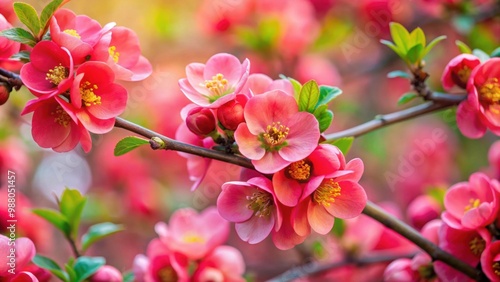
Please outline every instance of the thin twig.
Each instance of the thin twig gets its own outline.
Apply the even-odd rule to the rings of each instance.
[[[72,250],[73,254],[75,257],[76,258],[80,257],[81,255],[77,247],[75,242],[70,236],[66,236],[66,238],[69,243]]]

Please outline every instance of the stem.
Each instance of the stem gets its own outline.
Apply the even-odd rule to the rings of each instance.
[[[81,256],[81,255],[78,249],[74,240],[69,236],[66,237],[66,238],[70,245],[73,253],[76,259],[77,258]]]

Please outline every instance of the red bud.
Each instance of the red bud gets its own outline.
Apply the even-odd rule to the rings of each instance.
[[[191,109],[188,114],[186,121],[187,126],[191,132],[197,135],[204,136],[208,135],[215,130],[216,126],[215,119],[214,115],[210,109],[199,107]]]
[[[224,104],[218,108],[217,113],[217,117],[220,123],[227,129],[232,131],[236,130],[239,124],[245,122],[244,115],[244,108],[248,99],[248,97],[244,95],[237,95],[235,99]]]
[[[10,94],[10,93],[12,89],[9,84],[4,83],[0,83],[0,106],[6,103],[9,98]]]

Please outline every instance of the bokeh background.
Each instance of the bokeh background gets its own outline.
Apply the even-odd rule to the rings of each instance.
[[[152,76],[141,82],[125,84],[129,91],[129,103],[123,117],[173,138],[181,120],[179,110],[189,102],[179,90],[177,81],[185,76],[185,66],[192,62],[204,62],[215,53],[225,52],[233,54],[241,59],[250,58],[252,73],[263,72],[276,79],[282,74],[304,82],[313,78],[320,84],[339,86],[344,93],[329,105],[336,116],[328,133],[345,129],[369,120],[380,114],[392,112],[421,102],[416,100],[404,106],[397,106],[398,97],[411,90],[407,79],[385,77],[389,71],[404,69],[404,64],[385,46],[379,43],[379,39],[389,39],[389,21],[398,21],[410,30],[420,25],[429,40],[440,35],[448,35],[426,58],[426,70],[431,74],[428,83],[432,89],[441,90],[440,77],[447,62],[459,53],[454,40],[461,40],[473,48],[479,48],[490,54],[500,44],[500,24],[498,1],[479,1],[369,0],[355,1],[333,0],[282,0],[276,1],[254,0],[106,0],[73,0],[65,6],[78,14],[85,14],[104,24],[112,21],[135,30],[141,42],[143,53],[150,61],[154,70]],[[91,255],[105,256],[108,263],[123,271],[131,270],[134,255],[144,253],[148,242],[155,237],[154,224],[159,221],[167,221],[172,212],[181,207],[193,207],[200,210],[215,203],[222,183],[236,179],[240,170],[232,165],[215,162],[199,188],[192,193],[185,160],[175,152],[153,151],[146,146],[121,157],[112,156],[115,142],[131,134],[117,128],[107,135],[93,137],[93,150],[87,155],[79,148],[64,155],[39,148],[32,140],[30,132],[30,116],[21,117],[19,113],[31,94],[25,89],[12,93],[9,103],[0,107],[0,171],[13,170],[17,173],[18,201],[22,209],[19,220],[19,234],[34,239],[39,253],[63,263],[70,254],[69,246],[55,229],[29,212],[30,207],[56,207],[54,198],[66,187],[79,189],[90,197],[84,213],[82,230],[95,223],[109,221],[123,224],[126,230],[96,244],[90,251]],[[372,132],[356,139],[347,159],[362,158],[365,164],[365,173],[361,182],[373,202],[381,203],[402,219],[407,219],[406,209],[414,198],[430,191],[435,195],[457,182],[466,180],[473,171],[485,171],[493,175],[487,156],[490,145],[499,138],[490,134],[479,140],[469,140],[461,136],[455,123],[454,110],[450,109]],[[311,258],[327,261],[337,259],[340,252],[356,253],[353,240],[343,245],[338,238],[313,237],[290,251],[278,251],[269,239],[252,247],[242,241],[232,232],[228,243],[240,249],[246,261],[248,278],[260,281],[278,274]],[[48,1],[27,1],[40,11]],[[369,268],[374,277],[380,277],[383,266]],[[365,253],[378,249],[389,250],[395,246],[377,246]]]

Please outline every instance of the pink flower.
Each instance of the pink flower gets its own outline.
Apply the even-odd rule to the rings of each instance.
[[[108,265],[104,265],[94,274],[89,278],[90,282],[119,282],[123,281],[123,279],[122,275],[119,270],[112,266]]]
[[[235,94],[239,93],[246,81],[249,74],[250,63],[247,58],[242,64],[235,56],[229,54],[221,53],[213,56],[208,60],[206,64],[196,63],[189,64],[186,68],[186,73],[187,77],[178,81],[182,92],[194,103],[203,107],[217,108],[221,105],[233,99]]]
[[[491,281],[500,281],[500,241],[496,241],[488,245],[487,245],[481,256],[481,267],[483,271],[490,280]]]
[[[70,52],[76,65],[83,63],[92,52],[94,46],[99,40],[102,34],[102,29],[100,24],[96,21],[87,16],[74,14],[71,10],[65,9],[58,9],[50,21],[50,31],[51,39],[60,46],[67,48]]]
[[[410,281],[416,282],[420,281],[420,277],[419,273],[411,268],[411,259],[407,258],[403,258],[392,261],[387,267],[384,272],[384,281],[389,282],[404,282],[402,281],[412,282]]]
[[[317,146],[319,138],[319,127],[318,122],[312,114],[305,112],[299,112],[297,103],[293,97],[280,90],[274,90],[264,94],[255,96],[248,101],[245,107],[244,114],[246,122],[239,125],[235,133],[235,139],[239,147],[241,154],[250,159],[257,170],[263,173],[274,173],[284,168],[293,162],[301,160],[307,157]]]
[[[236,282],[243,282],[247,280],[242,277],[245,271],[245,264],[242,255],[236,248],[228,246],[219,246],[212,252],[205,257],[200,263],[192,278],[192,281],[213,281]]]
[[[66,152],[72,150],[80,142],[84,151],[89,152],[92,145],[92,141],[89,133],[81,123],[79,123],[74,112],[70,110],[70,105],[59,97],[53,97],[52,99],[40,100],[41,99],[30,100],[21,114],[25,114],[33,111],[32,124],[32,135],[35,142],[42,148],[51,148],[57,152]]]
[[[231,222],[235,222],[235,228],[237,233],[242,240],[251,244],[255,244],[260,242],[266,238],[274,228],[279,229],[281,222],[281,216],[276,204],[276,198],[272,189],[272,184],[270,180],[264,177],[256,177],[244,182],[238,181],[228,182],[222,185],[222,191],[217,200],[217,207],[222,217]]]
[[[91,56],[92,60],[102,61],[107,63],[115,73],[116,79],[128,81],[137,81],[145,79],[152,74],[152,67],[150,63],[145,57],[141,55],[141,50],[138,37],[133,30],[123,27],[113,27],[108,33],[104,34],[98,43],[94,47],[94,51]]]
[[[163,243],[171,250],[182,254],[191,259],[199,259],[204,257],[218,246],[225,242],[229,234],[229,224],[222,218],[214,207],[206,208],[201,214],[190,208],[186,208],[178,210],[171,217],[168,225],[162,222],[157,223],[155,229]]]
[[[282,219],[281,221],[281,225],[275,229],[272,233],[272,238],[273,242],[278,249],[283,250],[287,250],[292,248],[299,244],[303,243],[309,234],[302,234],[300,235],[296,233],[293,227],[291,218],[292,214],[292,208],[281,205],[277,202],[277,209],[280,211]]]
[[[272,79],[268,76],[264,74],[258,73],[253,73],[249,75],[247,80],[241,91],[243,93],[250,97],[268,92],[274,90],[281,90],[288,94],[292,96],[294,95],[294,90],[292,85],[290,81],[285,79],[281,79],[275,80]]]
[[[345,167],[345,160],[340,150],[335,146],[327,144],[320,144],[307,158],[292,163],[288,166],[273,175],[273,184],[277,199],[284,205],[292,207],[296,206],[302,196],[304,190],[310,191],[316,189],[322,182],[325,176],[333,173],[341,167],[342,163]]]
[[[15,244],[12,244],[13,241],[7,237],[0,234],[0,252],[3,256],[0,256],[0,280],[8,282],[11,281],[27,281],[39,282],[38,278],[30,272],[21,271],[26,268],[37,252],[34,245],[30,239],[24,237],[15,239]],[[11,252],[11,249],[15,249],[15,252]]]
[[[421,195],[413,200],[408,206],[407,210],[407,214],[410,222],[415,228],[420,229],[428,222],[439,217],[441,213],[441,207],[438,201],[432,197],[427,195]]]
[[[495,134],[500,136],[500,58],[491,58],[474,69],[470,76],[467,86],[468,95],[466,100],[460,103],[457,110],[457,124],[462,134],[470,138],[481,138],[485,133],[487,128]]]
[[[358,183],[364,169],[363,162],[359,159],[353,159],[349,163],[341,162],[338,170],[330,174],[320,178],[321,182],[317,185],[313,185],[307,186],[302,195],[299,203],[294,209],[292,215],[292,219],[294,230],[300,235],[307,234],[311,228],[318,233],[323,234],[330,232],[333,226],[335,217],[344,219],[356,217],[360,215],[366,204],[367,198],[365,191]]]
[[[20,48],[20,43],[18,42],[13,41],[4,37],[0,37],[0,62],[3,62],[5,60],[9,60],[10,56],[19,52]],[[12,26],[2,14],[0,14],[0,31],[6,30],[12,28]]]
[[[341,77],[337,69],[333,63],[324,56],[314,55],[304,55],[299,58],[295,72],[294,78],[301,82],[305,82],[313,79],[319,84],[329,85],[333,85],[338,86],[341,82]]]
[[[108,132],[113,128],[116,116],[120,115],[125,109],[128,96],[127,91],[124,87],[114,82],[115,77],[113,72],[107,64],[100,62],[86,62],[77,69],[75,78],[70,93],[71,103],[74,108],[79,121],[91,132],[99,134]]]
[[[444,204],[446,211],[443,212],[442,217],[443,221],[451,227],[457,229],[471,230],[486,226],[494,221],[499,209],[498,196],[498,191],[500,191],[500,185],[498,181],[494,180],[490,180],[487,176],[482,173],[475,173],[470,176],[469,182],[463,182],[453,185],[447,192],[444,199]]]
[[[446,91],[449,91],[456,85],[461,88],[466,89],[469,78],[473,69],[477,67],[480,63],[480,59],[471,54],[460,54],[452,59],[446,66],[442,76],[441,80],[443,87]]]
[[[68,50],[60,47],[52,41],[40,41],[33,49],[30,55],[31,61],[23,66],[20,73],[24,85],[36,96],[48,98],[54,95],[66,92],[71,87],[73,80],[73,61]]]

